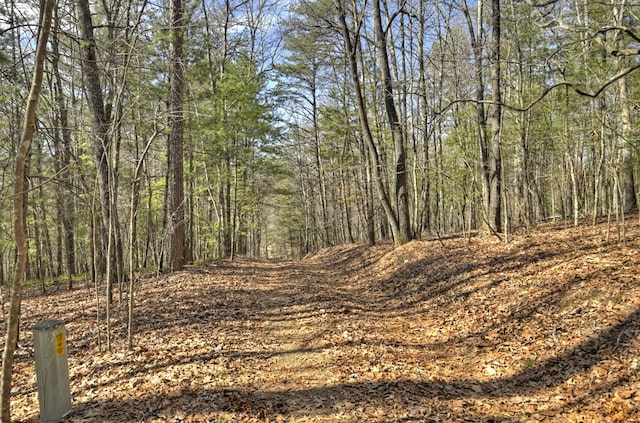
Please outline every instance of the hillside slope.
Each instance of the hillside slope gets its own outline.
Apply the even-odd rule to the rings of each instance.
[[[146,280],[138,288],[136,348],[130,352],[124,349],[125,306],[114,322],[114,352],[97,352],[94,295],[90,288],[41,296],[31,293],[23,306],[24,343],[30,343],[29,326],[45,318],[67,319],[74,412],[67,422],[259,421],[326,422],[334,421],[467,422],[625,422],[640,421],[640,387],[638,377],[640,354],[640,227],[637,216],[627,221],[626,242],[617,242],[605,223],[574,228],[561,224],[546,224],[529,233],[515,236],[506,244],[489,237],[457,238],[412,242],[401,247],[349,245],[330,248],[295,262],[225,261],[190,268],[184,272]],[[23,350],[18,355],[14,404],[17,422],[38,421],[32,360]]]

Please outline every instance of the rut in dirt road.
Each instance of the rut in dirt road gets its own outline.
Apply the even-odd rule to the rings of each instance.
[[[605,227],[565,228],[551,225],[532,235],[516,237],[507,245],[490,238],[415,241],[402,247],[349,245],[323,250],[301,261],[273,262],[250,260],[222,261],[191,267],[182,272],[144,280],[138,287],[137,324],[134,352],[124,349],[125,317],[123,309],[114,321],[114,352],[97,352],[93,296],[90,287],[48,296],[28,295],[24,304],[24,327],[48,317],[67,320],[71,382],[74,410],[68,422],[254,422],[417,421],[423,422],[590,421],[615,422],[639,420],[638,358],[640,326],[639,227],[629,225],[627,244],[603,242]],[[34,378],[28,357],[19,357],[14,408],[20,422],[37,422]]]

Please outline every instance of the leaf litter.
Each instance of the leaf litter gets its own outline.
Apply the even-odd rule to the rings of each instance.
[[[30,326],[44,319],[66,320],[73,412],[64,422],[337,422],[640,422],[640,388],[637,375],[640,361],[640,224],[627,219],[626,242],[607,242],[607,224],[568,227],[565,223],[546,223],[527,233],[515,234],[506,245],[493,237],[459,236],[411,242],[401,247],[350,245],[327,248],[298,261],[235,260],[196,265],[169,275],[142,278],[136,288],[136,332],[133,351],[126,350],[126,293],[114,302],[112,352],[98,349],[98,334],[105,345],[105,324],[96,329],[95,293],[88,285],[70,292],[62,289],[41,296],[35,288],[25,293],[21,326],[23,345],[32,345]],[[17,351],[11,402],[14,422],[38,422],[38,406],[34,364],[28,350]]]

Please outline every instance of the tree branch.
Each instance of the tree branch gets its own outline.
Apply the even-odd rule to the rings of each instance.
[[[596,32],[596,34],[605,34],[610,31],[615,31],[613,30],[621,31],[625,33],[636,41],[640,43],[640,37],[628,28],[619,26],[608,26]]]
[[[526,3],[531,6],[536,7],[545,7],[556,3],[560,0],[549,0],[543,1],[527,0]]]
[[[640,62],[639,62],[620,71],[605,82],[595,91],[591,92],[580,88],[577,83],[569,81],[560,81],[546,88],[540,95],[540,96],[524,107],[520,107],[504,103],[501,103],[501,106],[510,110],[520,112],[524,112],[528,111],[543,100],[545,97],[555,89],[559,87],[565,86],[570,88],[579,95],[594,98],[598,97],[607,87],[634,71],[640,68]],[[442,109],[439,114],[443,113],[456,104],[463,103],[488,104],[495,104],[495,102],[488,100],[479,101],[474,99],[458,99],[452,101],[444,107]]]
[[[612,56],[617,57],[631,56],[640,55],[640,49],[624,49],[620,50],[611,50],[610,53]]]

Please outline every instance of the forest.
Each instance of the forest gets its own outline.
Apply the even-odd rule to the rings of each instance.
[[[544,223],[567,220],[575,227],[615,221],[612,240],[626,242],[627,213],[637,210],[640,187],[639,132],[640,4],[631,0],[204,0],[101,0],[1,0],[0,19],[0,287],[11,287],[7,345],[16,339],[22,285],[35,286],[43,293],[62,287],[92,286],[103,310],[109,349],[114,298],[129,300],[129,344],[132,348],[134,292],[143,275],[160,275],[223,259],[299,259],[326,248],[349,244],[394,245],[397,249],[412,241],[440,239],[450,233],[470,238],[482,233],[503,243]],[[3,371],[11,365],[5,350]]]
[[[30,255],[26,269],[27,279],[65,280],[76,273],[104,274],[108,255],[117,279],[139,269],[172,269],[175,254],[181,264],[238,256],[295,258],[329,245],[393,239],[397,245],[429,234],[485,229],[508,239],[509,232],[549,219],[615,216],[635,208],[638,186],[638,81],[638,6],[629,1],[503,1],[494,3],[458,1],[291,2],[231,1],[176,4],[182,16],[171,22],[170,5],[138,2],[57,3],[54,10],[27,179],[29,191],[26,215]],[[0,108],[2,153],[0,280],[9,280],[15,261],[11,209],[14,159],[18,150],[38,31],[38,5],[7,0],[1,11]]]

